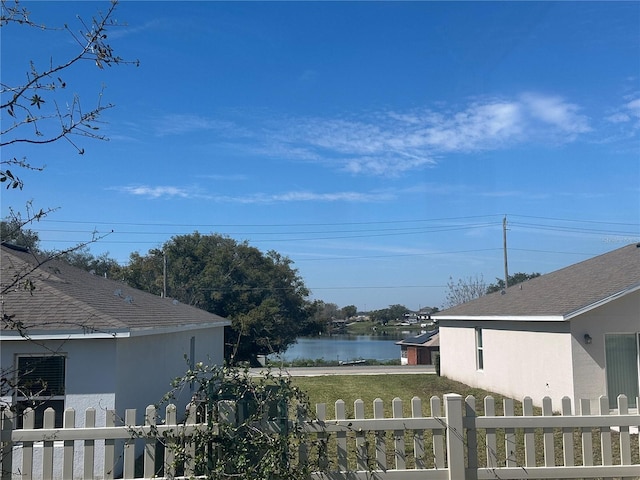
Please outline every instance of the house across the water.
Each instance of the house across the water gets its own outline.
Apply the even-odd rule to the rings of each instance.
[[[439,351],[439,338],[438,329],[423,333],[416,336],[409,337],[395,343],[401,347],[401,365],[433,365],[435,362],[435,357]]]

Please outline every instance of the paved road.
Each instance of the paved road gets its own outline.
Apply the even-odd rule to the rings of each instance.
[[[352,366],[316,367],[297,367],[287,368],[282,371],[291,376],[319,376],[342,375],[372,375],[389,374],[393,375],[404,374],[435,374],[435,367],[431,365],[407,366],[381,366],[356,365]],[[259,375],[264,369],[254,368],[250,370],[252,375]],[[277,374],[277,369],[271,371]]]

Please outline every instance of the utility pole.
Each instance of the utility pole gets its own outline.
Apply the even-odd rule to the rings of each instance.
[[[507,248],[507,219],[506,214],[503,219],[503,240],[504,262],[504,279],[505,289],[508,288],[508,271]]]

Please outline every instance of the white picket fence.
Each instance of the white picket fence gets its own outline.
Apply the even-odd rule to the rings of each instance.
[[[497,479],[640,478],[640,448],[637,435],[630,432],[640,426],[640,414],[629,414],[626,397],[619,396],[617,413],[611,416],[606,396],[599,399],[599,413],[591,415],[589,401],[581,401],[580,415],[573,415],[569,398],[562,402],[560,415],[554,415],[550,398],[543,399],[542,415],[535,415],[531,398],[524,398],[521,415],[514,415],[514,401],[504,400],[503,415],[496,415],[496,406],[492,397],[484,398],[484,415],[477,416],[475,398],[449,394],[441,401],[437,396],[430,399],[430,416],[424,416],[422,401],[416,397],[411,400],[411,415],[405,418],[401,399],[392,400],[392,417],[385,417],[383,401],[374,400],[372,417],[365,418],[365,403],[358,399],[353,405],[353,418],[346,418],[346,404],[340,400],[336,402],[334,418],[328,419],[325,404],[316,405],[316,418],[302,423],[310,442],[299,450],[299,461],[306,461],[309,455],[316,455],[322,471],[311,474],[312,479],[348,480],[371,479],[387,480],[403,479]],[[178,424],[175,407],[168,406],[162,424],[156,424],[156,410],[150,406],[145,413],[146,425],[135,425],[135,410],[127,410],[122,426],[117,425],[115,412],[107,412],[107,425],[95,427],[95,409],[86,410],[84,428],[75,428],[75,412],[69,409],[64,412],[64,428],[54,429],[54,411],[45,411],[44,428],[33,430],[33,414],[25,415],[23,429],[15,429],[10,414],[2,413],[1,449],[1,480],[114,478],[116,474],[124,479],[135,479],[136,441],[144,443],[142,465],[144,478],[174,478],[174,458],[170,448],[165,449],[160,477],[156,460],[156,440],[149,432],[178,432],[187,437],[207,425],[196,423],[195,407],[191,409],[184,423]],[[187,479],[197,474],[188,459],[183,474]],[[95,464],[97,446],[103,449],[101,465]],[[228,418],[233,418],[233,404],[227,401]],[[34,466],[34,449],[40,452],[38,466]],[[542,446],[542,459],[536,456],[536,443]],[[575,464],[575,457],[582,459],[579,465]],[[327,447],[318,450],[319,442]],[[576,456],[576,439],[580,450]]]

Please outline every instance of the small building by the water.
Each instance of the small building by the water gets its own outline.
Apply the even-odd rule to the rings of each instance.
[[[438,329],[429,331],[416,336],[409,337],[395,343],[401,347],[401,365],[433,365],[435,360],[436,352],[439,352],[439,338]]]
[[[346,333],[347,327],[347,320],[343,319],[332,319],[330,325],[330,329],[329,333],[332,334],[337,334]]]

